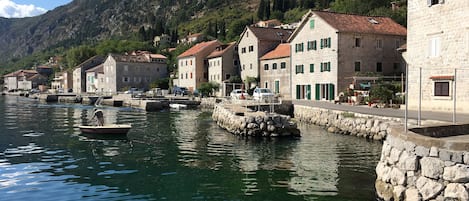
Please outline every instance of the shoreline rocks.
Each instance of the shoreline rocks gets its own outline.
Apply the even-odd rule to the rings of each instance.
[[[300,132],[296,124],[292,122],[289,116],[272,113],[258,112],[254,112],[245,108],[235,108],[219,104],[214,106],[214,109],[212,115],[213,120],[222,128],[233,134],[241,136],[264,137],[300,137]]]

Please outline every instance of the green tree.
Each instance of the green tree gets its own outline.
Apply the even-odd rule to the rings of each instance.
[[[204,82],[206,83],[202,83],[200,87],[198,89],[199,93],[203,96],[211,96],[213,93],[213,91],[218,90],[220,86],[219,85],[218,83],[212,82]]]
[[[257,17],[260,19],[264,19],[266,13],[265,12],[266,3],[265,0],[260,0],[259,6],[258,8]]]
[[[74,67],[88,59],[96,55],[96,53],[95,49],[94,49],[89,46],[83,45],[78,47],[70,49],[71,50],[67,51],[66,56],[67,66],[71,68]]]

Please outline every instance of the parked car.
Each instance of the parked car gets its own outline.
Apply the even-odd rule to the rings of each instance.
[[[173,93],[176,97],[176,95],[180,95],[185,96],[183,95],[188,95],[188,91],[186,87],[179,87],[175,86],[173,89]]]
[[[255,88],[253,92],[253,99],[256,100],[273,100],[274,96],[274,95],[270,89],[266,88]]]
[[[150,90],[146,92],[146,96],[149,97],[155,97],[164,95],[162,93],[162,92],[161,88],[154,88],[150,89]]]
[[[244,99],[248,97],[249,95],[245,90],[241,89],[237,89],[233,90],[230,94],[230,97],[233,99]]]

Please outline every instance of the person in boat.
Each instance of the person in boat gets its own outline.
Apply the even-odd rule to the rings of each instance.
[[[103,126],[104,124],[104,116],[103,111],[96,108],[94,110],[93,116],[91,120],[92,120],[96,118],[96,122],[97,126]]]

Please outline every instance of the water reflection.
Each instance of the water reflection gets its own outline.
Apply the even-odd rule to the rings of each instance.
[[[40,103],[32,100],[13,97],[0,97],[0,122],[0,184],[0,191],[6,200],[18,200],[33,196],[41,200],[256,200],[373,200],[374,164],[379,158],[380,145],[351,137],[327,134],[322,128],[302,125],[303,136],[300,140],[280,139],[253,139],[236,137],[219,128],[211,119],[210,113],[191,110],[152,112],[122,108],[103,107],[106,123],[120,123],[133,125],[127,136],[102,136],[82,134],[77,126],[87,124],[93,108],[89,106]],[[58,194],[58,197],[48,197],[47,194]]]

